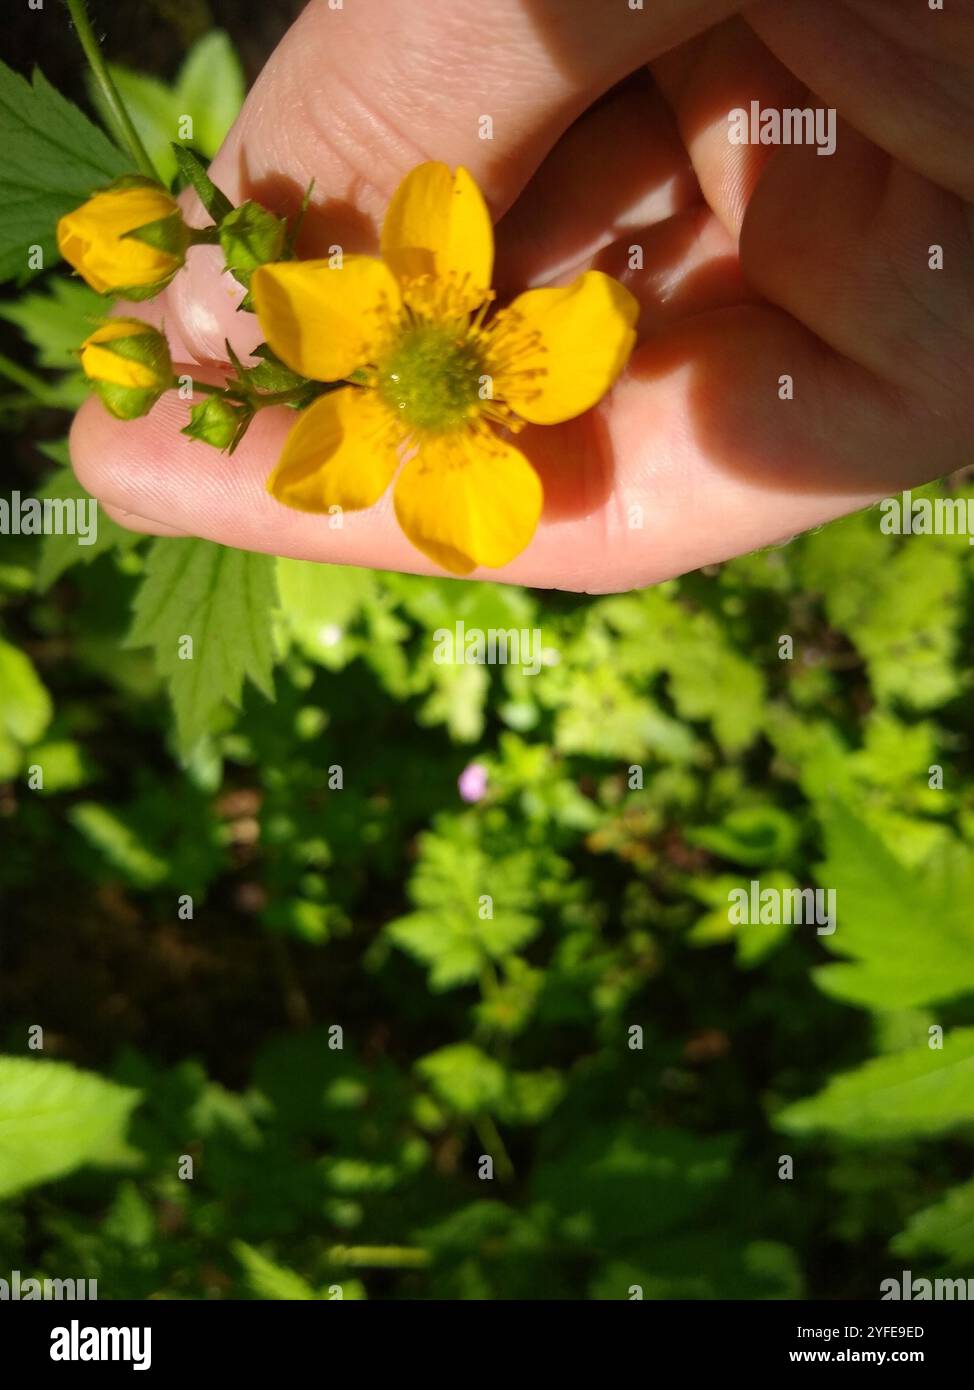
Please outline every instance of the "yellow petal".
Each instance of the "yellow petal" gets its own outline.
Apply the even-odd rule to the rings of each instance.
[[[153,284],[166,278],[181,262],[180,257],[132,238],[124,239],[125,233],[170,216],[179,208],[164,190],[150,186],[135,187],[109,190],[96,194],[83,205],[60,219],[57,229],[58,248],[62,256],[98,293]]]
[[[371,390],[349,387],[329,393],[304,410],[288,436],[280,460],[267,482],[267,489],[278,501],[298,510],[321,513],[336,505],[348,511],[371,507],[385,491],[398,464],[397,436],[389,413]]]
[[[625,366],[635,342],[635,323],[638,316],[638,302],[619,282],[601,272],[585,272],[568,287],[531,290],[519,296],[498,318],[488,368],[493,377],[494,393],[527,422],[553,424],[575,417],[590,408],[609,390]]]
[[[115,385],[139,389],[148,389],[158,385],[158,377],[148,366],[139,362],[121,357],[109,350],[93,345],[86,345],[81,352],[81,362],[83,370],[89,379]]]
[[[424,440],[418,454],[406,464],[395,488],[395,509],[400,525],[412,544],[434,561],[455,574],[466,574],[479,565],[499,568],[517,556],[532,539],[541,511],[544,493],[538,475],[520,451],[499,437],[465,431]]]
[[[465,281],[468,301],[472,308],[482,302],[491,283],[493,260],[493,234],[490,216],[478,186],[465,168],[459,166],[453,175],[444,163],[428,162],[413,169],[400,184],[389,205],[382,230],[381,245],[382,256],[400,280],[422,276],[453,281],[458,290]]]
[[[253,300],[267,342],[288,367],[302,375],[321,381],[342,380],[368,361],[370,348],[387,320],[401,311],[401,298],[396,280],[381,260],[359,255],[346,255],[340,266],[331,266],[327,260],[276,263],[258,268],[250,279]]]

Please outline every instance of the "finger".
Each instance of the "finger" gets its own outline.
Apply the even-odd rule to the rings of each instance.
[[[776,109],[804,103],[805,87],[775,58],[742,19],[734,18],[652,64],[652,71],[670,106],[704,198],[731,233],[738,235],[754,188],[774,149],[766,144],[733,144],[729,138],[729,113],[737,108],[750,109],[750,101],[757,100],[761,109]]]
[[[824,158],[814,145],[739,145],[728,140],[728,113],[756,101],[762,110],[798,105],[821,107],[821,96],[808,94],[740,20],[731,20],[693,46],[692,61],[668,75],[665,62],[655,65],[664,90],[668,90],[704,196],[730,232],[740,235],[744,275],[753,290],[795,316],[832,347],[886,380],[917,393],[944,416],[969,429],[969,384],[974,365],[974,267],[967,214],[957,198],[894,160],[840,118],[833,152]],[[933,248],[942,248],[944,270],[930,268]]]
[[[502,300],[529,286],[552,283],[561,272],[586,263],[623,235],[650,227],[701,201],[701,194],[669,109],[646,72],[618,89],[578,119],[555,145],[518,199],[497,226],[497,261],[494,283]]]
[[[967,199],[974,199],[971,150],[974,145],[974,18],[970,6],[948,4],[941,8],[905,0],[843,0],[842,4],[821,5],[818,0],[791,0],[784,5],[766,0],[748,12],[748,20],[768,47],[830,106],[837,108],[851,125],[906,166]]]
[[[667,325],[692,314],[753,301],[758,298],[745,281],[739,259],[737,241],[706,206],[699,202],[660,222],[635,230],[583,260],[564,269],[548,283],[567,284],[587,270],[597,269],[622,282],[639,303],[638,341],[653,338]]]
[[[541,526],[528,551],[503,570],[479,571],[477,577],[602,593],[644,585],[784,538],[902,487],[951,470],[961,462],[955,440],[929,429],[929,420],[857,367],[832,354],[809,332],[780,311],[745,306],[692,316],[636,351],[631,369],[604,406],[563,427],[526,430],[519,440],[545,481],[546,504]],[[344,515],[341,526],[279,506],[265,491],[264,482],[294,416],[283,410],[264,410],[231,460],[177,433],[184,405],[170,394],[144,419],[120,425],[93,399],[81,411],[72,432],[72,455],[81,481],[97,498],[232,546],[316,560],[426,573],[438,572],[410,547],[394,520],[391,489],[372,510]],[[784,366],[797,384],[795,399],[780,399],[778,382]]]

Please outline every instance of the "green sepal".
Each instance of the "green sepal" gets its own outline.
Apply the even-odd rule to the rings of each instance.
[[[181,214],[177,211],[165,217],[130,230],[122,234],[121,239],[135,239],[176,258],[181,262],[184,258],[191,238],[191,232],[184,222]]]
[[[170,143],[181,175],[187,184],[195,190],[204,208],[215,222],[220,222],[234,209],[229,199],[216,186],[210,178],[206,168],[192,150],[175,142]]]
[[[121,420],[132,420],[146,415],[163,392],[157,388],[141,388],[127,387],[90,379],[89,383],[102,401],[109,413]]]
[[[262,392],[276,393],[298,389],[307,383],[307,379],[288,368],[274,353],[268,344],[264,343],[254,349],[253,355],[262,359],[257,365],[244,369],[242,374],[248,385]]]
[[[227,214],[220,223],[219,238],[228,270],[249,291],[251,273],[262,265],[280,260],[284,252],[287,231],[286,222],[252,200],[248,200]]]
[[[150,368],[158,377],[161,390],[168,389],[171,383],[173,369],[167,341],[161,333],[147,325],[147,331],[111,339],[99,346],[120,358],[136,361]],[[105,323],[113,321],[106,318]]]
[[[311,200],[315,182],[312,178],[303,196],[301,205],[297,214],[293,219],[288,230],[285,247],[285,259],[296,259],[295,245]]]
[[[115,300],[138,302],[152,299],[170,284],[181,267],[178,263],[168,275],[150,285],[143,285],[127,287],[115,287],[106,292],[106,297]]]

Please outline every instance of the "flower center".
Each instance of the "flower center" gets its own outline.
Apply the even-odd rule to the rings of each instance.
[[[483,363],[475,342],[454,328],[422,322],[407,328],[377,365],[376,388],[384,401],[409,426],[423,430],[443,431],[462,426],[478,411]]]

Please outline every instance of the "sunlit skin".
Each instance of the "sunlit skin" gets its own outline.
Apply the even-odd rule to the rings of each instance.
[[[957,5],[938,12],[905,0],[770,0],[746,9],[727,0],[660,0],[640,12],[578,0],[357,0],[337,24],[326,6],[309,6],[268,63],[216,163],[213,174],[235,201],[251,193],[287,212],[316,180],[301,253],[327,256],[330,244],[374,255],[383,210],[405,171],[426,157],[469,168],[498,220],[496,285],[502,297],[597,268],[622,278],[641,304],[640,345],[606,403],[565,426],[525,429],[517,438],[545,481],[545,513],[529,549],[504,569],[476,576],[602,592],[645,584],[772,542],[970,462],[974,371],[974,105],[974,17]],[[279,506],[263,487],[294,417],[283,409],[263,412],[232,461],[180,436],[186,405],[167,395],[145,420],[120,425],[92,401],[81,411],[71,439],[80,478],[118,520],[150,532],[200,535],[237,546],[327,561],[436,573],[401,535],[388,494],[375,508],[349,515],[340,530]],[[201,246],[151,312],[166,322],[176,361],[217,380],[226,335],[242,353],[261,339],[254,321],[234,312],[238,290],[219,273],[219,252]],[[823,159],[810,147],[735,146],[727,140],[727,112],[756,98],[766,105],[827,105],[839,110],[837,152]],[[656,85],[632,81],[599,103],[607,89],[647,63]],[[944,249],[944,270],[929,269],[928,248]],[[480,139],[479,117],[491,113],[494,138]],[[794,380],[794,400],[779,398],[782,374]],[[643,269],[629,269],[630,246],[642,247]]]

